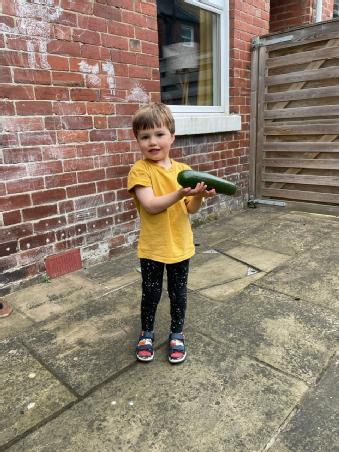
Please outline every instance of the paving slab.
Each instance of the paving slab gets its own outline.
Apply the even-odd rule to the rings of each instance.
[[[74,389],[77,394],[83,395],[135,361],[135,346],[140,330],[140,309],[141,289],[139,283],[107,294],[98,299],[82,305],[77,309],[67,312],[63,316],[42,324],[34,331],[34,335],[30,334],[23,335],[22,339],[56,375]],[[164,298],[159,305],[156,322],[157,331],[156,344],[163,342],[167,339],[170,326],[169,305]]]
[[[255,285],[251,285],[236,295],[227,300],[226,304],[219,306],[210,312],[207,323],[205,315],[200,317],[198,313],[192,313],[190,317],[190,325],[197,331],[205,331],[208,336],[226,345],[235,344],[238,349],[268,364],[302,379],[309,384],[314,384],[338,344],[338,319],[334,312],[306,302],[301,300],[297,301],[290,297],[273,291],[260,288]],[[190,298],[195,298],[199,294],[193,293]],[[203,304],[203,300],[196,300],[195,303]]]
[[[14,337],[21,334],[28,328],[32,328],[34,324],[33,321],[28,318],[23,314],[14,309],[8,317],[0,318],[0,340],[7,338]]]
[[[269,452],[310,452],[337,452],[339,449],[339,427],[338,418],[339,412],[338,399],[339,377],[339,354],[332,361],[330,366],[322,377],[316,387],[309,390],[304,400],[302,405],[290,421],[277,438]]]
[[[326,238],[326,236],[333,233],[334,222],[324,223],[311,216],[304,216],[299,220],[297,215],[289,214],[271,218],[269,222],[264,222],[255,226],[241,227],[235,232],[224,237],[224,239],[233,240],[256,247],[267,249],[283,254],[294,255],[309,249],[320,240]]]
[[[233,240],[237,236],[239,229],[243,229],[245,223],[246,228],[255,228],[264,223],[270,222],[272,218],[278,218],[284,212],[278,208],[266,208],[264,209],[259,208],[255,209],[246,209],[245,211],[237,212],[233,212],[225,215],[221,215],[217,220],[206,223],[193,228],[195,243],[199,243],[201,247],[210,246],[222,240],[228,239]]]
[[[213,252],[210,254],[197,254],[191,259],[189,276],[188,281],[188,288],[192,290],[196,290],[220,284],[246,276],[248,271],[248,266],[229,257],[217,252]]]
[[[30,354],[26,348],[16,339],[0,341],[0,350],[1,364],[0,369],[1,393],[0,416],[0,448],[8,444],[11,440],[37,425],[46,418],[56,414],[76,400],[74,395]]]
[[[266,287],[300,298],[339,312],[339,235],[337,240],[327,239],[319,242],[310,250],[303,253],[294,258],[278,269],[261,279],[258,283],[261,287]]]
[[[129,369],[128,373],[119,376],[79,403],[11,448],[12,452],[25,450],[40,452],[48,450],[89,452],[134,451],[149,450],[159,452],[184,450],[204,452],[245,451],[262,450],[308,388],[303,382],[299,381],[243,356],[234,353],[201,335],[190,332],[188,336],[189,346],[193,351],[186,362],[179,366],[170,366],[164,349],[151,364],[139,363]]]
[[[249,285],[262,278],[265,273],[261,272],[250,275],[228,282],[224,284],[216,285],[199,291],[199,293],[209,298],[219,302],[224,302],[228,300],[233,295],[239,292]]]
[[[263,271],[268,272],[290,259],[290,256],[285,254],[279,253],[263,248],[256,247],[248,245],[241,245],[231,248],[230,249],[228,241],[226,241],[225,246],[223,241],[215,246],[216,250],[226,253],[229,256],[235,258],[252,266]]]
[[[105,290],[98,285],[84,277],[78,272],[74,272],[63,276],[59,278],[49,280],[44,283],[38,284],[13,293],[5,298],[12,306],[15,310],[20,312],[26,317],[35,322],[46,321],[58,315],[62,315],[80,305],[85,301]]]
[[[140,265],[135,251],[131,253],[128,253],[119,257],[115,257],[110,260],[87,268],[83,270],[83,275],[90,280],[101,286],[106,290],[118,288],[132,283],[140,279],[140,276],[137,269]]]

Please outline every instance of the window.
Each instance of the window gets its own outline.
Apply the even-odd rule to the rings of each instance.
[[[225,117],[229,113],[228,100],[228,73],[229,69],[228,54],[228,0],[157,0],[157,9],[161,95],[161,101],[169,105],[176,118],[185,115],[190,118],[195,117],[195,122],[205,118],[210,114],[221,114]],[[227,130],[239,130],[240,124],[238,117],[238,126]],[[206,123],[205,130],[199,133],[203,133],[216,130],[206,130]],[[203,113],[204,118],[200,118]]]
[[[335,0],[334,3],[333,17],[335,18],[339,17],[339,0]]]

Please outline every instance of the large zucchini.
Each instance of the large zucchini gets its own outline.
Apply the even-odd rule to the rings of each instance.
[[[204,182],[208,187],[208,189],[215,189],[217,193],[221,194],[232,195],[236,192],[236,185],[228,181],[205,172],[200,172],[192,170],[184,170],[179,172],[177,178],[179,184],[183,187],[189,187],[194,188],[198,182]]]

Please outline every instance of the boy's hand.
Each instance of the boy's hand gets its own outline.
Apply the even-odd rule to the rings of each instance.
[[[180,190],[183,196],[188,196],[207,197],[212,197],[216,195],[216,193],[215,189],[207,190],[207,185],[203,182],[199,182],[193,189],[190,187],[183,188]]]

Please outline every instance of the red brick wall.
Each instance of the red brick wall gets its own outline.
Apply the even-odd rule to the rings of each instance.
[[[270,32],[280,31],[291,27],[315,22],[317,0],[288,0],[284,1],[278,0],[271,0]],[[333,14],[333,4],[334,0],[323,0],[322,15],[322,20],[327,20],[332,18]]]
[[[83,260],[108,258],[118,248],[135,242],[138,226],[136,210],[126,190],[127,175],[130,167],[139,156],[130,128],[131,117],[141,102],[160,99],[155,1],[114,0],[3,0],[0,6],[0,108],[1,119],[0,140],[2,146],[0,188],[1,221],[0,240],[0,269],[4,293],[12,288],[14,283],[44,271],[44,257],[73,248],[80,248]],[[173,155],[200,170],[212,170],[220,176],[227,175],[240,185],[243,196],[247,195],[250,97],[250,44],[252,36],[268,33],[269,1],[231,0],[230,5],[231,34],[230,39],[230,111],[242,114],[243,127],[241,132],[177,138]],[[220,205],[218,200],[208,205],[207,212],[218,209]]]

